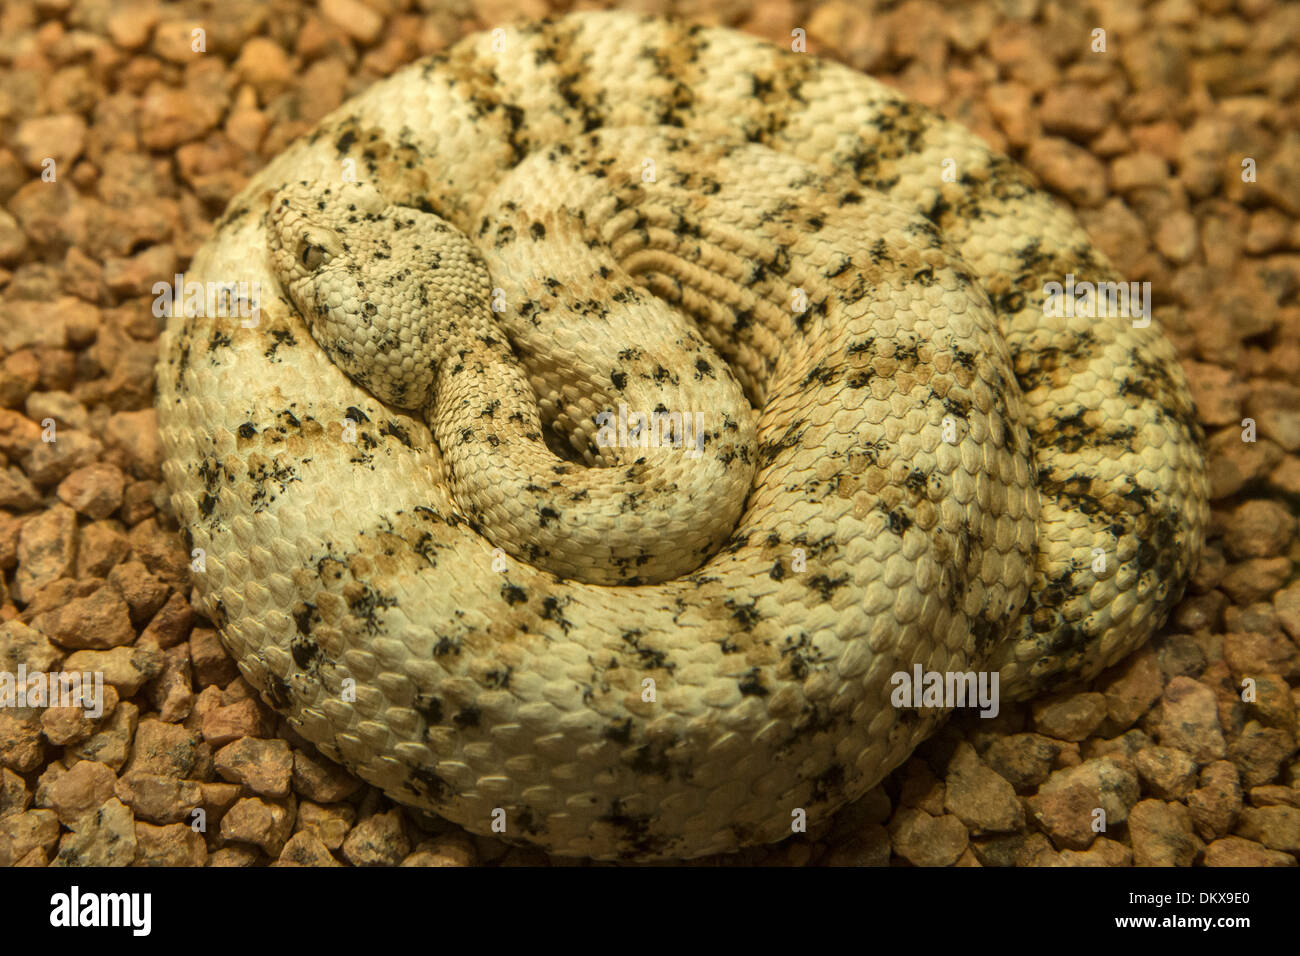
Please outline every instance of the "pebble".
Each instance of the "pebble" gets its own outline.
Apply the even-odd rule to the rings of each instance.
[[[1130,763],[1124,758],[1109,756],[1083,762],[1077,766],[1055,771],[1027,802],[1030,814],[1057,847],[1084,850],[1090,846],[1098,832],[1106,832],[1127,821],[1130,808],[1137,802],[1140,793],[1138,778]],[[1097,810],[1104,811],[1104,830],[1094,830],[1103,822]]]
[[[1051,696],[1034,701],[1031,707],[1035,730],[1046,736],[1068,741],[1080,741],[1095,732],[1107,716],[1108,710],[1106,696],[1100,693],[1091,692],[1061,696]]]
[[[299,832],[308,831],[330,850],[338,850],[356,821],[356,809],[349,804],[343,803],[323,805],[305,799],[299,801],[298,813],[296,826]]]
[[[273,866],[314,866],[337,867],[343,866],[332,855],[328,847],[313,833],[305,831],[298,831],[285,844]]]
[[[1204,855],[1204,864],[1208,867],[1292,867],[1297,865],[1296,857],[1291,854],[1268,849],[1256,842],[1238,837],[1232,836],[1213,841],[1206,847]]]
[[[947,814],[936,816],[920,808],[904,807],[896,813],[889,824],[888,831],[894,852],[914,866],[949,866],[957,861],[969,844],[969,835],[966,828],[956,816]]]
[[[1238,836],[1257,842],[1270,849],[1294,854],[1300,852],[1300,808],[1279,805],[1264,807],[1247,807],[1242,810],[1235,832]]]
[[[1179,676],[1171,679],[1166,687],[1154,724],[1155,737],[1162,745],[1189,753],[1199,764],[1224,757],[1227,747],[1219,721],[1218,710],[1214,692],[1204,685],[1188,677]]]
[[[122,698],[132,697],[146,681],[156,676],[162,669],[163,659],[161,651],[147,645],[118,647],[110,650],[79,650],[70,655],[63,664],[66,670],[103,672],[105,682],[114,686]]]
[[[972,834],[1014,831],[1024,826],[1024,810],[1011,783],[983,764],[970,744],[963,742],[958,746],[950,763],[945,781],[944,808],[959,818]]]
[[[206,864],[208,857],[207,846],[201,834],[194,832],[191,827],[181,823],[159,826],[136,821],[135,828],[136,854],[134,864],[139,866],[176,867],[200,867]]]
[[[277,858],[292,834],[296,805],[292,797],[285,800],[264,799],[259,797],[246,797],[238,800],[221,818],[220,832],[223,839],[238,842],[252,844],[262,849],[269,856]]]
[[[64,505],[56,505],[24,522],[21,528],[17,551],[18,566],[14,581],[17,599],[28,602],[41,587],[68,574],[71,570],[76,557],[77,525],[75,510]]]
[[[478,855],[473,841],[461,834],[443,834],[420,843],[412,853],[402,860],[400,865],[404,867],[470,867],[478,864]]]
[[[1237,768],[1232,762],[1221,760],[1210,764],[1202,769],[1198,788],[1188,796],[1187,805],[1193,822],[1199,834],[1206,839],[1225,836],[1232,831],[1242,806],[1242,795]]]
[[[1160,746],[1140,750],[1134,757],[1134,765],[1147,791],[1160,799],[1169,801],[1185,799],[1195,786],[1198,778],[1198,765],[1192,757],[1181,750]]]
[[[294,750],[293,757],[292,784],[294,791],[309,800],[322,804],[336,803],[348,799],[361,789],[362,784],[339,765],[314,752],[310,754],[302,750]]]
[[[58,486],[56,491],[58,498],[81,514],[94,519],[103,519],[113,514],[121,504],[125,481],[122,472],[113,465],[105,463],[94,463],[71,472]]]
[[[375,813],[361,820],[348,835],[342,845],[342,854],[353,866],[397,866],[410,852],[410,845],[403,828],[401,810],[393,809],[383,813]]]
[[[202,785],[197,781],[179,779],[175,776],[143,771],[133,771],[123,775],[117,780],[115,794],[120,800],[131,808],[136,818],[160,825],[191,822],[191,815],[193,808],[204,805]]]
[[[115,797],[110,797],[102,805],[87,812],[68,825],[71,832],[61,838],[57,854],[50,865],[76,867],[107,867],[128,866],[134,861],[136,849],[135,825],[131,811]]]
[[[1133,850],[1133,861],[1135,866],[1190,866],[1203,846],[1193,829],[1191,818],[1187,808],[1180,803],[1167,803],[1161,800],[1149,799],[1136,804],[1129,815],[1128,828]]]
[[[293,756],[287,743],[282,740],[264,740],[251,737],[243,737],[221,748],[214,756],[215,770],[227,781],[240,784],[255,793],[282,798],[289,793],[293,762]]]
[[[212,747],[221,747],[243,737],[269,736],[274,728],[274,720],[257,701],[248,699],[215,708],[204,717],[202,725],[202,736]]]

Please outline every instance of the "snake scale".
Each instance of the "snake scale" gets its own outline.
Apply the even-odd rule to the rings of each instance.
[[[476,34],[370,87],[277,157],[234,199],[193,262],[188,281],[253,284],[261,293],[254,319],[210,309],[175,310],[162,336],[157,393],[171,503],[194,552],[196,595],[248,680],[322,752],[402,803],[562,855],[635,860],[689,858],[782,839],[802,815],[813,826],[897,767],[949,711],[890,699],[898,672],[996,672],[1004,701],[1087,680],[1144,642],[1179,598],[1198,559],[1207,518],[1207,485],[1194,409],[1170,343],[1126,317],[1059,317],[1044,308],[1045,283],[1118,278],[1070,214],[973,135],[851,69],[727,30],[623,13],[581,13]]]

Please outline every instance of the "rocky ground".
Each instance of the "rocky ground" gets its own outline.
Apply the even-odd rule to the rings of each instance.
[[[0,29],[0,671],[101,670],[110,686],[103,716],[93,721],[77,708],[0,709],[0,863],[17,865],[564,864],[400,809],[324,760],[261,703],[190,603],[186,552],[162,501],[152,373],[159,327],[150,311],[152,284],[182,270],[228,199],[254,171],[353,91],[468,32],[550,10],[546,0],[334,0],[169,4],[99,0],[6,0]],[[1095,240],[1130,280],[1151,281],[1158,322],[1174,340],[1189,373],[1207,435],[1214,511],[1206,555],[1187,597],[1152,644],[1083,690],[951,724],[884,784],[807,836],[707,863],[818,865],[1296,865],[1300,849],[1300,646],[1300,387],[1300,6],[1273,0],[1205,0],[934,3],[643,0],[637,9],[681,13],[788,42],[792,27],[806,28],[809,49],[878,75],[1008,151],[1075,207]],[[206,833],[191,829],[193,807],[205,811]],[[193,27],[205,29],[206,51],[192,50]],[[1093,830],[1095,807],[1105,809],[1106,831]]]

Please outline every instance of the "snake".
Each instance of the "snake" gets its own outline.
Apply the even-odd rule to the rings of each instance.
[[[824,823],[895,770],[964,701],[899,692],[911,674],[987,678],[1003,702],[1078,688],[1144,643],[1183,594],[1204,545],[1208,490],[1195,404],[1160,323],[1111,313],[1103,295],[1053,308],[1051,283],[1118,283],[1121,276],[1064,205],[973,133],[860,72],[807,52],[797,30],[782,46],[731,29],[623,12],[582,12],[475,33],[361,91],[273,159],[228,203],[184,276],[206,295],[169,310],[160,341],[156,394],[168,500],[191,553],[195,597],[248,681],[302,739],[397,802],[479,833],[562,856],[634,861],[688,859],[776,842]]]

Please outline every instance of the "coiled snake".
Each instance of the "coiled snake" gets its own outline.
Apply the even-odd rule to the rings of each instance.
[[[1156,327],[1122,316],[1066,317],[1044,307],[1046,283],[1118,278],[1070,215],[974,136],[850,69],[732,32],[619,13],[586,13],[474,35],[354,97],[271,163],[236,197],[193,263],[188,282],[250,284],[261,308],[250,318],[215,308],[170,317],[162,342],[157,389],[171,502],[192,543],[199,596],[246,677],[321,751],[403,803],[560,854],[633,859],[689,857],[782,839],[802,812],[814,823],[874,785],[938,725],[948,711],[892,700],[898,672],[998,672],[1004,701],[1085,680],[1144,642],[1180,595],[1201,549],[1208,494],[1193,406],[1172,349]]]

